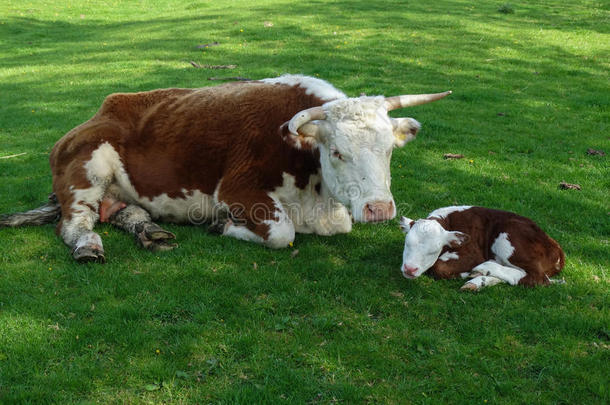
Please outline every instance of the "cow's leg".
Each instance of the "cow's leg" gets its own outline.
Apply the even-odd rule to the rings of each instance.
[[[260,243],[272,248],[279,248],[286,247],[295,240],[295,227],[279,201],[263,192],[254,192],[234,194],[221,190],[219,194],[219,200],[226,205],[231,217],[225,222],[222,232],[223,236],[228,236],[243,240]]]
[[[503,282],[504,281],[496,277],[488,276],[477,276],[465,283],[460,289],[465,290],[477,291],[484,287],[492,286]]]
[[[240,225],[235,224],[231,219],[228,219],[223,226],[222,235],[236,238],[241,240],[259,243],[264,243],[264,236],[260,235],[249,229],[244,224]]]
[[[242,240],[261,243],[270,248],[284,248],[294,241],[295,235],[295,230],[291,220],[280,211],[276,211],[277,215],[276,219],[271,219],[258,222],[249,218],[244,222],[240,219],[227,221],[224,228],[223,235],[233,237]]]
[[[136,205],[128,205],[108,218],[108,222],[133,235],[140,246],[152,251],[162,251],[174,249],[178,245],[169,241],[175,239],[175,235],[172,233],[163,229],[158,225],[152,221],[149,213],[141,207]]]
[[[64,241],[72,250],[72,257],[79,262],[97,262],[104,263],[105,259],[102,241],[100,236],[92,230],[99,217],[97,211],[103,192],[101,187],[92,186],[88,188],[74,189],[66,191],[59,188],[54,188],[62,209],[62,216],[57,228],[59,233]]]
[[[520,268],[504,266],[492,260],[485,262],[478,265],[473,269],[470,276],[474,277],[482,275],[485,276],[490,276],[498,278],[512,285],[517,285],[521,279],[522,279],[526,276],[526,272]]]
[[[346,207],[329,199],[323,205],[315,207],[308,216],[313,217],[312,226],[314,232],[319,235],[331,235],[341,233],[349,233],[352,228],[352,219]]]
[[[74,145],[66,146],[66,142],[59,141],[53,151],[50,159],[53,172],[53,188],[61,208],[61,219],[58,225],[58,232],[68,246],[72,248],[72,255],[78,262],[105,262],[105,258],[101,239],[99,235],[92,231],[95,224],[100,218],[99,212],[100,204],[112,183],[118,170],[121,166],[119,155],[111,144],[107,142],[102,143],[92,150],[90,144]],[[121,203],[104,207],[103,211],[105,215],[121,208]],[[71,142],[76,142],[74,137],[63,137]],[[99,135],[103,129],[97,128],[95,133]],[[114,134],[108,132],[108,137]]]

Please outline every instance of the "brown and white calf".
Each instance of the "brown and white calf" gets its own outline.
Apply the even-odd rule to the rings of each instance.
[[[403,255],[402,273],[406,278],[413,279],[427,271],[438,280],[461,277],[471,279],[461,288],[475,290],[503,282],[513,285],[519,284],[524,286],[545,285],[558,281],[549,279],[560,272],[564,265],[564,254],[558,243],[547,235],[536,223],[529,219],[510,212],[471,206],[451,206],[438,209],[430,213],[426,219],[412,220],[402,216],[399,227],[406,233]]]
[[[102,240],[92,229],[98,221],[108,221],[137,236],[142,245],[152,249],[170,249],[173,235],[154,224],[153,219],[182,223],[198,223],[222,220],[215,228],[224,235],[261,243],[273,248],[285,247],[293,241],[296,232],[326,235],[349,232],[353,221],[376,222],[394,218],[396,210],[390,187],[390,160],[393,148],[402,146],[415,137],[421,125],[412,118],[390,118],[387,111],[437,100],[450,93],[349,98],[330,84],[320,79],[297,75],[286,75],[281,77],[195,89],[168,89],[129,94],[114,94],[107,97],[94,117],[69,132],[55,144],[50,156],[54,196],[44,208],[0,218],[0,227],[39,223],[52,220],[61,209],[58,231],[78,261],[105,261]]]

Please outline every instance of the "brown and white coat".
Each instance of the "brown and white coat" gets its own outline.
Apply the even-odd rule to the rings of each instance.
[[[559,244],[538,227],[532,220],[510,212],[479,207],[465,206],[451,206],[438,209],[430,213],[427,218],[415,221],[402,217],[400,223],[401,229],[406,233],[403,254],[402,274],[409,279],[418,277],[427,271],[437,279],[461,278],[472,278],[462,288],[475,290],[502,282],[527,286],[544,285],[557,281],[549,279],[560,272],[565,263],[564,254]]]
[[[55,144],[50,157],[54,193],[62,215],[57,230],[78,261],[105,261],[101,238],[93,231],[94,223],[108,221],[136,235],[141,243],[148,248],[171,248],[172,234],[161,229],[152,220],[186,223],[216,222],[215,228],[224,235],[261,243],[273,248],[285,247],[294,240],[295,232],[329,235],[351,231],[352,221],[375,222],[394,218],[396,211],[390,188],[389,163],[393,147],[401,147],[415,136],[421,125],[412,118],[390,118],[386,113],[392,109],[434,101],[448,94],[350,98],[325,81],[307,76],[287,75],[276,78],[196,89],[167,89],[128,94],[113,94],[107,97],[94,117],[70,131]],[[4,217],[0,225],[27,224],[24,215]]]

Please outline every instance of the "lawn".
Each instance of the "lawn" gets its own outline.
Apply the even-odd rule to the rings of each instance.
[[[131,237],[105,224],[95,228],[103,237],[108,264],[77,265],[51,225],[0,231],[0,403],[374,403],[379,404],[428,403],[566,403],[599,404],[610,402],[610,243],[610,23],[610,7],[600,0],[515,2],[508,6],[502,1],[285,1],[55,0],[4,0],[0,5],[0,214],[38,207],[52,189],[47,157],[54,143],[67,131],[91,117],[107,94],[170,87],[199,87],[219,84],[208,79],[237,76],[255,79],[297,72],[326,79],[351,96],[453,91],[453,95],[435,103],[392,112],[394,116],[411,116],[423,123],[419,137],[392,157],[393,191],[400,213],[416,219],[441,206],[467,204],[510,210],[532,218],[563,246],[566,254],[565,285],[530,289],[498,285],[475,294],[460,292],[461,281],[407,280],[400,274],[403,238],[395,220],[380,224],[356,224],[351,234],[329,237],[298,235],[292,249],[274,250],[206,233],[206,227],[167,225],[178,237],[179,248],[159,255],[138,249]],[[561,181],[580,185],[582,190],[560,190]],[[463,153],[464,159],[443,160],[444,153]],[[210,69],[217,65],[235,65],[235,69]],[[605,154],[587,154],[588,148]]]

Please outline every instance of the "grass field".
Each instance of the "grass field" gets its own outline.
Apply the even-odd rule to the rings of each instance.
[[[138,249],[129,236],[107,225],[95,228],[103,236],[108,264],[77,265],[51,226],[0,230],[0,403],[374,403],[379,404],[428,403],[558,403],[601,404],[610,402],[610,245],[610,78],[610,7],[597,0],[516,2],[506,7],[502,1],[330,1],[292,2],[279,0],[243,1],[4,0],[0,5],[0,213],[28,210],[41,204],[51,190],[48,152],[64,133],[92,116],[108,93],[171,87],[197,87],[218,84],[209,77],[240,76],[256,79],[287,73],[302,73],[326,79],[353,97],[364,93],[389,95],[453,90],[453,95],[439,102],[391,113],[418,119],[423,127],[418,139],[393,154],[392,189],[401,213],[416,219],[443,205],[473,204],[515,211],[536,220],[566,250],[565,285],[528,289],[500,285],[474,294],[459,292],[461,281],[405,280],[400,273],[403,238],[396,220],[376,225],[358,223],[350,234],[330,237],[298,235],[293,248],[278,251],[206,233],[205,227],[166,225],[178,235],[179,249],[159,255]],[[202,65],[237,65],[234,70],[195,69],[189,61]],[[561,181],[579,184],[583,190],[559,190]],[[443,153],[462,153],[464,160],[443,160]],[[588,148],[605,151],[606,156],[586,154]]]

